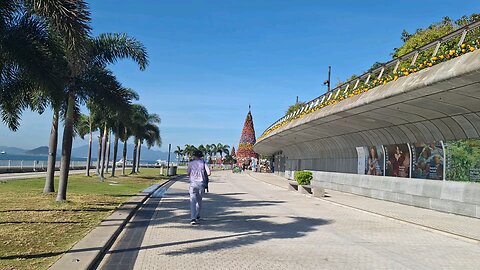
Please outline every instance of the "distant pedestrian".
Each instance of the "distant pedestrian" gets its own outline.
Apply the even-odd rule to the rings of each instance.
[[[203,154],[202,152],[197,150],[193,154],[194,160],[189,163],[187,170],[187,174],[189,177],[190,184],[189,187],[190,200],[191,220],[190,224],[194,225],[197,224],[198,219],[200,219],[200,215],[202,207],[202,198],[206,187],[204,182],[204,178],[211,175],[211,172],[207,164],[202,160]]]

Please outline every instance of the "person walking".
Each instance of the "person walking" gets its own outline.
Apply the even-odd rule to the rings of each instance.
[[[194,160],[189,163],[187,170],[187,174],[189,178],[190,183],[189,187],[190,201],[191,221],[189,222],[193,225],[196,225],[201,213],[202,205],[202,198],[206,187],[204,181],[204,177],[211,175],[211,172],[207,164],[202,160],[203,153],[197,150],[193,154]]]

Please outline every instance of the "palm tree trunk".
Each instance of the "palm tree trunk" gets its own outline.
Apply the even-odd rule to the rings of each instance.
[[[107,132],[107,127],[105,123],[102,139],[101,142],[101,164],[100,175],[100,179],[103,183],[104,179],[104,175],[106,156],[106,150]]]
[[[117,127],[117,132],[115,133],[114,146],[113,153],[112,168],[111,177],[115,177],[116,164],[118,149],[119,135],[118,137],[119,131]]]
[[[122,156],[123,160],[122,169],[122,175],[125,176],[126,174],[126,168],[127,152],[127,141],[126,139],[123,143],[123,151]]]
[[[140,165],[141,149],[141,140],[138,140],[138,152],[137,165],[136,172],[139,173]]]
[[[55,169],[56,157],[58,138],[58,128],[59,112],[59,108],[54,108],[54,113],[52,121],[51,134],[50,132],[49,150],[48,161],[47,174],[44,188],[43,192],[46,193],[55,192],[54,185],[54,177]]]
[[[86,170],[86,176],[90,176],[90,172],[91,158],[92,153],[93,137],[92,127],[91,118],[91,114],[89,117],[89,137],[88,152]]]
[[[130,174],[134,174],[136,171],[137,154],[137,145],[138,144],[134,143],[133,155],[132,170]]]
[[[101,152],[102,146],[102,139],[101,132],[100,130],[100,135],[98,137],[98,144],[99,142],[98,151],[97,159],[96,170],[96,174],[99,175],[100,175],[100,168],[101,156],[102,150]]]
[[[108,134],[107,147],[107,153],[106,168],[106,172],[108,175],[109,169],[110,156],[111,140],[111,133],[109,130]]]
[[[66,196],[68,180],[70,163],[72,147],[73,137],[74,112],[75,104],[75,93],[70,92],[68,98],[68,103],[62,142],[62,154],[61,159],[60,174],[59,187],[57,196],[56,201],[66,201]]]

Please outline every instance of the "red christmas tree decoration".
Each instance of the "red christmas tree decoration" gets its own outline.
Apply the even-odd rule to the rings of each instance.
[[[240,141],[236,155],[238,164],[248,164],[253,156],[255,159],[258,155],[253,151],[253,147],[256,142],[255,132],[253,123],[253,119],[249,106],[249,111],[246,117],[241,135]]]

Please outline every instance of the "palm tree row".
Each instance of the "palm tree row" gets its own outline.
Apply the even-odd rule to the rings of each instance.
[[[117,146],[120,138],[125,144],[130,136],[134,136],[136,147],[145,141],[147,145],[160,144],[159,119],[157,115],[151,115],[143,108],[140,116],[134,116],[139,105],[130,104],[139,97],[135,92],[122,86],[107,66],[125,58],[130,59],[137,63],[140,70],[144,70],[148,64],[146,49],[139,41],[125,34],[106,33],[95,37],[91,34],[89,5],[83,0],[61,0],[55,1],[33,0],[0,1],[0,113],[2,120],[11,130],[16,131],[20,125],[20,118],[23,111],[28,109],[41,113],[51,106],[53,113],[52,126],[49,147],[49,165],[44,192],[53,192],[53,175],[57,149],[59,120],[63,120],[63,130],[60,177],[57,201],[66,201],[66,195],[73,137],[75,132],[81,135],[89,134],[89,144],[91,149],[93,130],[101,130],[102,134],[100,156],[101,164],[99,174],[103,180],[106,158],[106,149],[108,134],[113,130]],[[86,104],[90,115],[80,115],[80,106]],[[91,159],[91,151],[89,151],[88,166]],[[89,165],[86,173],[89,175]]]
[[[194,151],[201,151],[206,158],[208,156],[209,160],[215,158],[219,153],[220,157],[220,160],[223,160],[223,155],[229,156],[229,150],[230,146],[225,144],[226,145],[219,143],[215,144],[208,144],[204,145],[202,144],[197,147],[193,145],[186,144],[183,150],[179,145],[174,152],[177,156],[181,158],[181,160],[190,160],[193,156]]]

